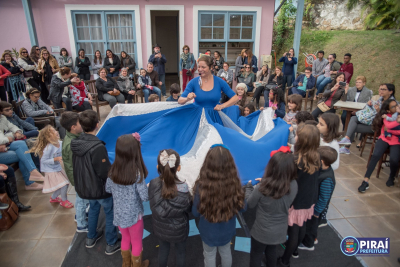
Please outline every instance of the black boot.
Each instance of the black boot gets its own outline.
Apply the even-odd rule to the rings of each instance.
[[[259,110],[259,99],[256,99],[256,110]]]
[[[17,206],[20,212],[21,211],[26,211],[30,209],[32,207],[30,206],[26,206],[22,204],[19,200],[17,191],[17,187],[15,177],[8,177],[6,181],[6,189],[7,193],[10,198]]]

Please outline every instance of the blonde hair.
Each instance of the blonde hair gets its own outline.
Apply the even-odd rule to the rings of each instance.
[[[52,132],[52,130],[56,131],[55,130],[51,125],[48,125],[38,132],[39,133],[38,137],[33,146],[27,153],[34,153],[35,156],[39,156],[40,158],[43,156],[43,152],[49,143],[50,144],[57,145],[51,139],[51,135],[55,133]]]
[[[364,83],[366,83],[366,77],[364,76],[357,76],[356,81],[359,80],[360,80]]]
[[[241,53],[240,54],[241,57],[244,57],[244,53],[246,52],[246,49],[242,49]]]

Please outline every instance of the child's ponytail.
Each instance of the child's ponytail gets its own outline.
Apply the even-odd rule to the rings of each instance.
[[[160,151],[158,158],[158,172],[160,177],[163,181],[162,192],[162,197],[165,199],[173,199],[177,195],[177,191],[176,182],[179,181],[176,174],[179,168],[180,164],[180,158],[179,154],[175,151],[170,149]]]

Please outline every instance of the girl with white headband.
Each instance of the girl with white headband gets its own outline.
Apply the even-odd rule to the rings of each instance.
[[[152,225],[154,233],[159,238],[159,253],[158,255],[159,267],[166,267],[167,265],[170,248],[171,243],[175,243],[176,255],[176,262],[175,266],[180,267],[185,266],[186,242],[189,231],[189,213],[191,209],[191,199],[187,183],[178,180],[177,173],[181,170],[180,161],[180,157],[178,153],[171,149],[160,151],[158,158],[158,164],[157,166],[159,177],[150,181],[149,192],[150,207],[152,212]]]

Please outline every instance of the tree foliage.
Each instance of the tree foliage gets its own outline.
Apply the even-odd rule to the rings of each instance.
[[[275,23],[274,24],[274,41],[273,43],[274,47],[281,47],[293,27],[295,19],[295,15],[297,10],[297,8],[293,5],[292,0],[289,0],[284,3],[279,11],[277,19]]]
[[[364,25],[366,29],[376,29],[380,30],[385,29],[394,29],[399,28],[400,24],[400,0],[349,0],[347,6],[349,10],[354,9],[359,3],[362,7],[362,16],[366,12],[368,13],[364,19]]]

